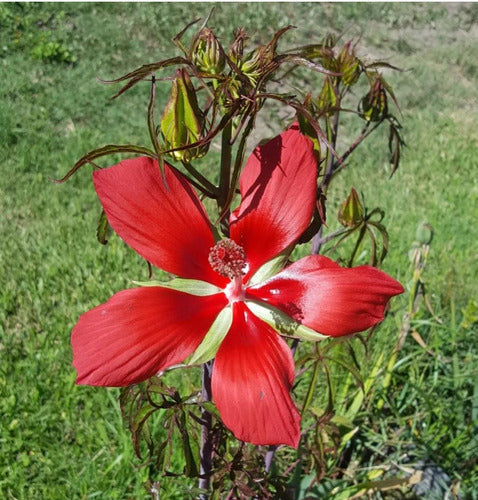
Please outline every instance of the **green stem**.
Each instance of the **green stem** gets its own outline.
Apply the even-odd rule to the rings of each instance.
[[[339,112],[335,112],[332,121],[331,125],[328,117],[326,121],[327,125],[327,137],[329,142],[335,151],[337,140],[338,135],[339,117]],[[321,186],[324,193],[326,195],[328,186],[332,178],[334,171],[334,158],[330,150],[328,148],[327,153],[327,164],[325,173],[322,182]]]
[[[229,210],[231,204],[233,200],[239,177],[243,163],[245,154],[245,147],[249,136],[253,128],[254,122],[254,115],[249,120],[249,121],[242,135],[237,151],[235,159],[227,198],[220,214],[219,221],[223,220],[223,219],[227,214]]]
[[[314,367],[311,380],[309,384],[307,392],[301,412],[301,417],[303,417],[309,406],[313,398],[314,393],[321,364],[322,359],[318,356],[314,363]],[[318,349],[317,345],[315,346],[316,354],[318,354]]]
[[[222,132],[221,163],[219,193],[217,202],[218,204],[219,212],[222,213],[226,205],[227,200],[229,196],[232,156],[232,144],[231,146],[232,128],[233,124],[231,119],[225,126]]]
[[[352,253],[348,263],[348,267],[352,267],[354,259],[360,245],[365,234],[366,229],[366,225],[364,225],[361,229],[359,235]]]
[[[198,171],[193,167],[191,163],[181,160],[184,167],[188,172],[192,176],[201,184],[203,185],[206,190],[210,193],[211,197],[216,198],[218,197],[219,191],[217,187],[213,184],[205,177]]]

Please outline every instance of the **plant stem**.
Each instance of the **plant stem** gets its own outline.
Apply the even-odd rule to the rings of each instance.
[[[212,469],[212,415],[203,407],[201,410],[201,417],[202,421],[201,434],[200,463],[200,469],[199,488],[209,491],[210,485],[210,477]],[[202,401],[211,401],[211,381],[213,366],[213,361],[209,361],[203,365],[202,386]],[[199,494],[199,500],[208,500],[208,493]]]
[[[266,451],[265,460],[265,469],[266,473],[269,473],[271,468],[277,447],[278,446],[271,445],[273,446],[269,446],[267,453]]]
[[[225,126],[222,132],[221,157],[221,165],[218,202],[219,213],[222,213],[229,195],[232,158],[232,144],[231,146],[232,129],[233,123],[231,119]]]
[[[212,197],[217,197],[218,193],[218,188],[192,166],[192,164],[186,161],[182,160],[182,163],[184,167],[188,172],[190,174],[210,193],[209,196]]]
[[[327,152],[328,158],[326,169],[321,185],[323,193],[326,194],[328,186],[331,180],[332,176],[334,172],[334,164],[335,166],[334,157],[329,149]],[[328,138],[329,142],[335,151],[337,140],[339,121],[339,114],[337,111],[333,116],[332,125],[327,125]]]
[[[334,157],[331,151],[329,149],[327,152],[328,157],[327,164],[323,179],[320,187],[323,194],[326,195],[328,186],[332,178],[334,170]],[[337,111],[333,117],[332,127],[330,124],[327,118],[327,138],[333,149],[335,151],[337,140],[339,121],[339,114]],[[322,232],[323,226],[322,223],[312,240],[311,254],[319,254],[320,249],[323,244],[322,239]]]
[[[361,242],[362,242],[366,230],[366,226],[364,225],[360,230],[360,232],[358,238],[356,242],[350,258],[348,262],[347,267],[352,267],[353,265],[353,261],[355,257]]]

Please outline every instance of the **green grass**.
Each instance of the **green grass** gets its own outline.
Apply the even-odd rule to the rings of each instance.
[[[105,249],[94,239],[99,206],[91,184],[88,167],[61,187],[49,181],[62,175],[87,151],[107,143],[147,143],[146,110],[148,89],[141,85],[114,102],[109,100],[115,89],[98,83],[95,78],[114,78],[144,63],[174,54],[169,39],[193,18],[205,16],[213,4],[0,4],[0,171],[0,276],[0,497],[15,499],[110,499],[148,498],[142,486],[148,470],[139,468],[119,412],[115,390],[74,386],[69,334],[79,315],[137,279],[146,279],[147,271],[141,260],[115,237]],[[240,24],[251,33],[253,42],[266,42],[276,29],[291,23],[298,28],[285,37],[284,45],[305,43],[330,31],[345,32],[344,40],[361,35],[360,50],[374,58],[383,58],[409,71],[387,74],[401,105],[407,145],[399,171],[390,181],[386,137],[380,134],[360,147],[328,194],[329,229],[336,228],[335,213],[353,185],[364,194],[368,207],[383,206],[392,244],[383,268],[409,286],[412,275],[407,257],[419,222],[430,222],[435,232],[425,274],[426,288],[437,320],[422,306],[412,324],[433,354],[428,353],[409,336],[398,358],[388,393],[381,390],[382,378],[376,383],[364,409],[358,416],[361,427],[353,452],[363,467],[397,463],[405,465],[431,459],[446,471],[465,498],[476,498],[477,411],[478,389],[476,337],[478,326],[472,310],[478,296],[477,216],[478,210],[478,70],[476,62],[478,10],[474,4],[243,4],[217,4],[211,23],[224,41],[230,39],[232,28]],[[394,301],[392,314],[374,336],[364,364],[372,367],[382,351],[387,360],[396,341],[408,300],[406,296]],[[164,498],[185,498],[188,484],[173,478],[162,482]],[[379,398],[386,398],[382,411],[376,409]],[[171,467],[180,472],[180,458]],[[159,89],[165,100],[167,83]],[[468,307],[468,322],[463,312]]]

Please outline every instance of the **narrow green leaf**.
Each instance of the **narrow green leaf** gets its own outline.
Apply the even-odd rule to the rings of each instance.
[[[290,317],[278,309],[268,304],[247,300],[246,303],[251,312],[275,329],[279,334],[292,337],[298,338],[302,340],[318,341],[328,337],[317,332],[295,321]]]
[[[90,163],[97,158],[111,154],[118,153],[131,153],[143,155],[155,158],[155,153],[149,149],[140,146],[130,145],[114,145],[110,144],[91,151],[78,160],[76,163],[64,177],[58,180],[52,179],[56,183],[62,183],[69,179],[80,168],[84,165]]]
[[[376,362],[370,374],[366,380],[363,385],[363,389],[359,390],[346,412],[346,417],[353,421],[359,411],[365,397],[367,396],[383,368],[382,364],[383,362],[384,355],[385,354],[381,353]]]
[[[314,367],[312,375],[307,391],[303,406],[301,412],[302,418],[309,407],[314,395],[318,375],[321,362],[318,358],[314,363]]]
[[[341,366],[353,376],[362,389],[363,387],[363,380],[360,371],[348,359],[344,359],[340,356],[332,357],[326,356],[323,358],[338,364]]]
[[[197,364],[202,364],[214,358],[221,343],[228,332],[232,323],[232,307],[225,307],[219,314],[215,320],[201,343],[188,361],[188,365]]]
[[[156,82],[154,74],[151,79],[151,83],[150,100],[148,106],[148,127],[152,144],[153,144],[154,150],[158,158],[160,159],[159,164],[161,175],[163,182],[166,186],[166,181],[164,173],[164,161],[162,161],[161,150],[158,139],[154,117],[154,110],[156,95]]]
[[[191,446],[190,439],[188,431],[188,422],[187,415],[181,408],[180,414],[177,420],[178,429],[181,435],[181,439],[184,457],[186,462],[185,467],[185,475],[188,477],[198,477],[198,470],[194,455],[192,451]]]
[[[315,71],[331,76],[340,76],[340,73],[335,72],[331,71],[320,64],[315,63],[307,58],[300,55],[294,54],[288,54],[286,55],[282,55],[277,58],[279,62],[283,63],[284,62],[292,63],[298,65],[303,66],[311,70]]]
[[[217,409],[216,405],[211,401],[201,401],[201,406],[212,415],[218,419],[218,420],[222,420],[219,412]]]
[[[181,57],[173,57],[173,58],[141,66],[135,70],[119,78],[112,80],[99,80],[103,83],[109,84],[123,82],[121,81],[129,80],[129,82],[120,89],[111,99],[114,99],[139,82],[156,71],[173,65],[182,65],[189,64],[187,60]]]

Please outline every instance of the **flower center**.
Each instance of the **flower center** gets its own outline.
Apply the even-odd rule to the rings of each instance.
[[[212,269],[222,276],[227,277],[232,280],[235,278],[241,278],[245,274],[246,260],[246,256],[243,248],[229,238],[225,238],[217,243],[214,247],[211,248],[208,259]]]

